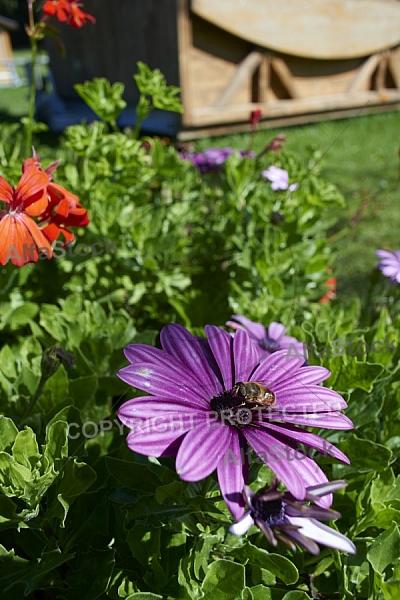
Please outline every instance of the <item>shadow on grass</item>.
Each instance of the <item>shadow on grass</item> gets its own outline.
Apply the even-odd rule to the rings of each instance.
[[[10,114],[10,113],[6,111],[0,110],[0,126],[2,122],[3,123],[15,123],[19,122],[21,117],[17,115]]]

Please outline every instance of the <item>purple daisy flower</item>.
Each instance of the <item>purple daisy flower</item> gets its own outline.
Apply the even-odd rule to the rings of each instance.
[[[378,266],[384,276],[389,277],[393,283],[400,283],[400,251],[396,251],[392,252],[383,250],[377,250],[376,254],[378,258],[382,259]]]
[[[266,170],[262,171],[261,175],[270,181],[272,190],[276,191],[279,190],[287,190],[294,191],[298,188],[299,184],[295,183],[289,185],[289,176],[287,171],[281,168],[272,165]]]
[[[347,537],[333,529],[319,522],[334,519],[340,518],[341,514],[333,510],[306,504],[314,503],[323,496],[341,489],[347,485],[346,481],[335,481],[308,487],[304,501],[300,502],[289,492],[281,492],[277,490],[279,482],[275,477],[270,486],[262,489],[255,493],[246,485],[243,492],[245,501],[249,508],[242,518],[230,527],[229,532],[236,535],[244,535],[254,523],[261,529],[269,543],[277,547],[278,539],[288,546],[292,551],[296,551],[296,544],[315,555],[319,554],[318,543],[342,551],[350,553],[357,553],[354,545]]]
[[[233,315],[230,317],[238,322],[230,321],[226,322],[226,325],[237,330],[242,329],[247,331],[251,339],[255,345],[259,355],[260,360],[279,350],[287,350],[289,358],[292,354],[307,359],[307,352],[306,345],[300,342],[296,338],[285,335],[286,329],[281,323],[273,322],[269,325],[268,330],[261,323],[255,322],[241,315]]]
[[[225,148],[209,148],[203,151],[195,153],[180,154],[182,159],[191,161],[200,171],[202,173],[218,170],[222,164],[226,161],[229,156],[235,152],[234,148],[227,147]],[[240,156],[254,156],[253,151],[240,151]]]
[[[176,469],[182,480],[199,481],[217,470],[222,495],[234,517],[239,519],[244,510],[242,491],[247,481],[250,447],[256,452],[260,460],[268,464],[296,498],[303,500],[306,495],[306,487],[326,482],[326,476],[313,459],[303,453],[296,455],[301,444],[348,463],[347,457],[321,437],[295,426],[300,425],[337,429],[351,429],[353,423],[339,411],[347,406],[343,398],[334,391],[317,385],[331,374],[327,369],[317,366],[302,367],[304,360],[295,357],[287,359],[286,351],[277,352],[260,362],[254,345],[246,331],[240,330],[233,336],[219,327],[209,325],[205,328],[207,340],[191,335],[182,325],[172,324],[162,328],[160,338],[163,350],[142,344],[133,344],[125,347],[125,355],[131,364],[119,371],[118,376],[127,383],[152,395],[132,399],[122,405],[119,411],[119,418],[131,431],[127,438],[128,445],[133,451],[153,457],[176,456]],[[254,397],[254,389],[263,391],[262,399],[257,403]],[[328,508],[332,498],[327,497],[317,501]]]

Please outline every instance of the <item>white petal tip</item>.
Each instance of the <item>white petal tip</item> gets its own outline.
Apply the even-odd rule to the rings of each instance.
[[[237,536],[243,535],[247,532],[254,523],[254,521],[250,513],[246,513],[240,520],[229,527],[229,532],[234,535],[239,535]]]

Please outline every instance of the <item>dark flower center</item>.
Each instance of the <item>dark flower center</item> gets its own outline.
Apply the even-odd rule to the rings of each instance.
[[[241,426],[250,424],[257,413],[260,420],[261,417],[260,412],[268,410],[276,403],[276,399],[275,394],[261,383],[249,381],[250,382],[237,382],[232,389],[220,393],[211,399],[210,404],[211,410],[217,414],[218,418],[234,426]]]
[[[252,510],[254,518],[261,520],[265,522],[269,525],[276,525],[282,523],[285,515],[284,505],[281,499],[269,500],[269,501],[257,496],[252,500]]]
[[[268,336],[263,339],[259,340],[259,345],[265,350],[271,353],[273,353],[281,349],[280,348],[279,342]]]
[[[212,398],[210,402],[210,407],[212,411],[216,413],[221,420],[227,421],[232,425],[236,426],[249,424],[252,420],[252,411],[246,404],[246,399],[235,390],[236,386],[230,390],[225,391]]]

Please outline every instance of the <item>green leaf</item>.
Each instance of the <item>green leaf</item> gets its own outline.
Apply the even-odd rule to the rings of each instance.
[[[293,563],[287,558],[278,554],[270,553],[263,549],[255,546],[249,542],[239,548],[236,548],[230,551],[233,556],[243,562],[247,562],[253,566],[259,567],[268,570],[275,576],[283,581],[287,584],[294,584],[298,580],[299,574],[297,569]]]
[[[142,565],[147,566],[152,560],[154,556],[159,556],[160,552],[160,529],[152,530],[147,526],[137,524],[129,532],[126,539],[132,554]]]
[[[65,368],[63,364],[60,363],[55,373],[48,378],[44,386],[42,394],[39,396],[38,403],[41,408],[48,414],[56,408],[65,403],[72,403],[69,399],[69,379]]]
[[[367,554],[367,558],[376,572],[383,575],[387,567],[396,563],[399,561],[400,553],[400,532],[397,524],[393,523],[392,527],[378,536],[372,544]]]
[[[7,453],[3,452],[0,452],[0,480],[6,487],[10,486],[12,495],[21,495],[21,494],[25,488],[25,484],[32,479],[32,474],[30,469],[16,462],[14,458]]]
[[[203,582],[202,587],[204,594],[204,600],[231,600],[241,598],[245,585],[245,571],[244,566],[228,560],[222,559],[210,564]]]
[[[63,477],[59,485],[57,498],[63,510],[60,510],[55,507],[49,512],[51,516],[58,516],[61,520],[63,528],[69,510],[76,498],[90,488],[90,487],[96,479],[96,473],[87,463],[80,462],[75,458],[67,462],[63,470]]]
[[[340,449],[349,457],[351,464],[343,468],[350,471],[355,470],[363,472],[371,471],[382,471],[388,467],[392,459],[392,453],[389,449],[382,445],[367,439],[362,439],[358,438],[354,435],[349,439],[340,443]]]
[[[5,344],[0,351],[0,368],[1,370],[7,378],[15,379],[17,377],[17,373],[15,365],[15,355],[9,345]]]
[[[28,426],[24,430],[19,432],[12,447],[12,453],[15,460],[20,464],[25,466],[31,470],[34,469],[41,457],[34,432]]]
[[[43,465],[45,470],[49,469],[53,464],[56,471],[58,469],[60,460],[67,458],[68,454],[68,423],[65,421],[58,420],[60,421],[54,421],[49,423],[46,428],[46,443],[43,447]]]
[[[0,493],[0,531],[15,526],[26,528],[27,526],[23,521],[22,517],[16,513],[17,505],[8,497]]]
[[[96,600],[106,597],[105,593],[108,587],[115,565],[115,549],[111,548],[98,549],[93,547],[88,550],[83,550],[77,554],[77,560],[70,565],[66,579],[66,584],[68,588],[64,596],[66,600]]]
[[[298,590],[293,590],[288,592],[283,596],[282,600],[311,600],[310,596],[305,592]]]
[[[154,594],[150,592],[138,592],[133,594],[132,594],[125,598],[125,600],[161,600],[164,598],[158,594]]]
[[[25,325],[37,315],[39,309],[38,305],[31,302],[25,302],[24,304],[14,309],[8,318],[8,322],[10,325],[11,330],[16,330],[20,325]]]
[[[168,86],[164,76],[159,69],[152,70],[144,63],[139,60],[137,64],[139,73],[133,76],[141,94],[151,96],[154,107],[159,109],[182,113],[183,109],[181,102],[177,97],[180,91],[179,87],[173,86]]]
[[[69,381],[69,394],[74,401],[74,403],[77,407],[82,408],[92,399],[96,392],[98,387],[98,378],[96,374],[91,374],[93,375],[83,376]]]
[[[5,450],[12,445],[18,433],[18,430],[13,421],[13,420],[2,415],[0,415],[0,450]]]
[[[337,391],[346,392],[353,389],[358,388],[368,392],[372,391],[374,383],[383,370],[383,366],[379,364],[366,362],[361,362],[354,360],[345,364],[343,360],[340,360],[340,369],[335,380],[332,384]]]
[[[56,340],[60,342],[64,341],[66,339],[65,326],[65,322],[64,317],[58,307],[54,305],[48,304],[42,304],[40,314],[40,325]]]
[[[82,84],[75,84],[74,88],[81,97],[86,103],[97,115],[101,119],[106,122],[111,123],[115,122],[126,106],[126,102],[122,98],[125,89],[123,83],[117,82],[111,85],[108,79],[104,78],[95,78],[91,81],[87,81]]]
[[[55,570],[61,565],[75,557],[73,554],[63,554],[59,549],[55,549],[43,553],[39,562],[30,570],[29,575],[26,579],[25,595],[31,594],[34,590],[38,589],[45,576]]]
[[[114,477],[125,487],[136,490],[153,494],[160,484],[160,479],[152,472],[148,466],[113,458],[108,456],[105,458],[108,471]]]
[[[272,599],[271,590],[268,588],[262,585],[258,585],[250,588],[253,595],[254,600],[270,600]]]

